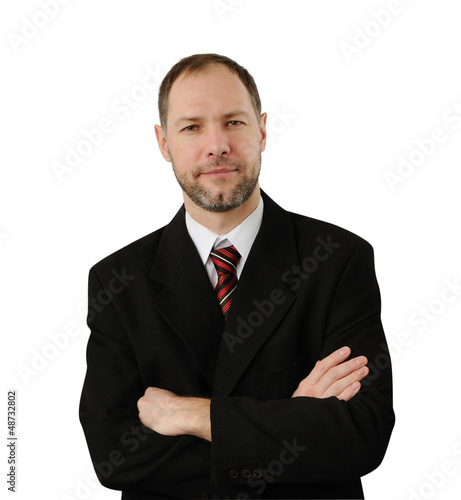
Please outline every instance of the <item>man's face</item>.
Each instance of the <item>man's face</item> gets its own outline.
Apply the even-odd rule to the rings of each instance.
[[[261,153],[265,147],[266,132],[265,128],[266,114],[258,120],[247,90],[239,78],[222,65],[216,65],[205,72],[190,76],[180,77],[172,86],[169,97],[166,138],[161,127],[156,127],[157,136],[162,153],[166,160],[172,162],[174,173],[186,197],[200,207],[209,211],[218,212],[228,211],[241,205],[250,197],[257,185],[261,164]]]

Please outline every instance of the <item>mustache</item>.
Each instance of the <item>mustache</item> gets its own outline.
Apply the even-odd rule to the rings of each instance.
[[[231,168],[240,170],[244,170],[246,168],[246,164],[241,161],[232,160],[228,158],[214,158],[205,164],[199,165],[192,170],[192,175],[197,178],[199,175],[220,167]]]

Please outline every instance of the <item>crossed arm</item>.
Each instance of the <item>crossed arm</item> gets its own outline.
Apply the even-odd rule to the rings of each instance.
[[[180,396],[164,389],[149,387],[137,403],[140,421],[147,427],[165,436],[191,435],[207,440],[211,442],[210,399]],[[368,360],[364,355],[346,361],[351,352],[350,347],[344,346],[318,362],[308,376],[300,382],[292,397],[312,397],[321,399],[334,396],[341,400],[348,401],[357,394],[361,386],[360,381],[368,375],[369,371],[367,366]]]

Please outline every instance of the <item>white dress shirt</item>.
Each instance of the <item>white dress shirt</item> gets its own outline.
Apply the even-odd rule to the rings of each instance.
[[[186,225],[188,232],[196,247],[212,284],[215,289],[217,282],[217,273],[213,263],[209,255],[212,249],[215,249],[234,245],[241,257],[237,266],[237,278],[239,278],[249,254],[253,243],[260,228],[263,215],[263,201],[261,196],[259,203],[256,209],[243,221],[228,233],[224,235],[218,235],[196,221],[186,212]]]

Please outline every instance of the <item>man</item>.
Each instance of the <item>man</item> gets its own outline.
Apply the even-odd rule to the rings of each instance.
[[[103,485],[123,491],[122,499],[194,498],[363,498],[360,478],[381,463],[394,425],[390,360],[380,320],[380,298],[374,270],[372,247],[363,239],[337,226],[284,211],[260,190],[258,179],[266,137],[266,120],[254,80],[246,70],[228,58],[210,53],[184,58],[168,72],[158,92],[161,126],[155,126],[160,152],[171,164],[183,192],[184,204],[170,224],[105,258],[90,270],[88,368],[81,399],[80,416],[97,474]]]

